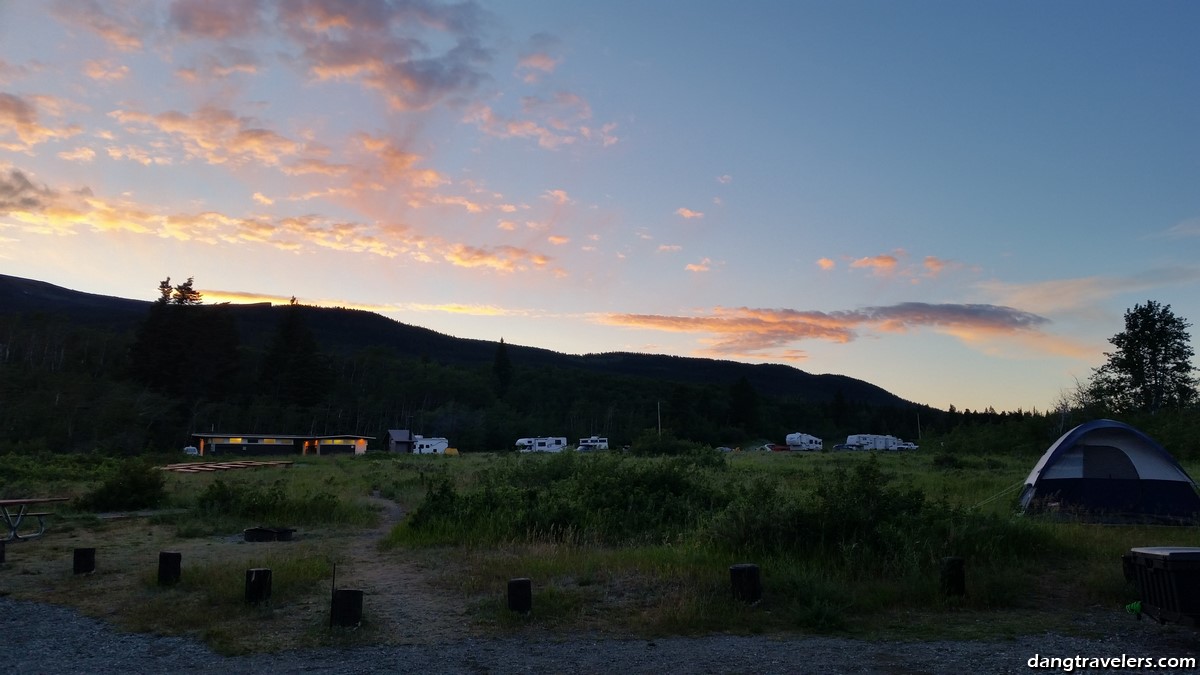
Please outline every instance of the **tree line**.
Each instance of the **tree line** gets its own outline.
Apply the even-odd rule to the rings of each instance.
[[[1195,381],[1167,383],[1163,371],[1190,378],[1193,371],[1179,366],[1135,371],[1127,359],[1147,322],[1129,324],[1109,361],[1073,399],[1048,411],[942,410],[920,405],[877,405],[851,399],[838,390],[821,399],[757,392],[745,377],[728,382],[693,383],[521,363],[500,340],[491,364],[462,364],[404,355],[387,346],[367,346],[348,352],[326,349],[315,338],[298,303],[272,308],[276,325],[265,341],[245,343],[229,305],[206,305],[191,279],[176,285],[167,278],[141,323],[133,331],[72,323],[68,316],[39,313],[0,315],[0,451],[131,453],[179,450],[194,432],[309,434],[359,434],[376,437],[373,448],[382,448],[388,429],[408,429],[425,436],[445,436],[463,452],[509,450],[517,437],[606,435],[614,446],[630,444],[649,430],[665,429],[675,438],[709,446],[783,442],[785,434],[799,430],[825,438],[827,448],[851,433],[887,433],[935,447],[980,451],[974,435],[1023,439],[1020,447],[1045,448],[1058,434],[1065,420],[1116,414],[1147,416],[1151,428],[1195,409]],[[1172,323],[1166,347],[1144,352],[1188,360],[1186,321]],[[1160,321],[1174,317],[1168,306],[1131,309],[1136,319],[1151,313]],[[1166,387],[1155,394],[1128,393],[1141,385]]]

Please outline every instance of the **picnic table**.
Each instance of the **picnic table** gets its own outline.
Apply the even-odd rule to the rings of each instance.
[[[29,506],[54,502],[69,501],[69,497],[41,497],[38,498],[0,499],[0,518],[3,522],[7,531],[1,533],[0,542],[5,541],[32,539],[42,536],[45,532],[45,518],[50,513],[40,512],[29,512]],[[21,533],[20,528],[27,517],[36,518],[38,524],[36,532]]]

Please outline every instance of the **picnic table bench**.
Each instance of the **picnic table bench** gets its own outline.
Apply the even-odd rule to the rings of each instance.
[[[44,534],[46,530],[45,517],[53,514],[46,512],[30,512],[29,506],[55,502],[69,501],[69,497],[40,497],[38,498],[0,499],[0,518],[5,526],[4,531],[0,533],[0,541],[15,541],[38,538]],[[37,518],[37,527],[36,531],[22,533],[21,528],[26,518]]]

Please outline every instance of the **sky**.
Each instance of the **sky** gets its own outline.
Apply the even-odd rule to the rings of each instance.
[[[0,1],[0,272],[110,296],[154,300],[160,280],[193,278],[206,303],[267,301],[361,308],[442,333],[579,354],[628,351],[775,363],[867,380],[911,401],[945,409],[1048,410],[1099,367],[1132,306],[1154,299],[1192,323],[1200,314],[1200,2],[846,0],[394,1],[306,0]]]

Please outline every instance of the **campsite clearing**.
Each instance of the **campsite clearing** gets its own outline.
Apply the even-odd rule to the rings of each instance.
[[[954,469],[941,468],[926,454],[733,453],[723,468],[691,470],[704,484],[751,491],[757,483],[778,487],[777,504],[746,499],[759,510],[814,495],[814,490],[845,490],[854,484],[831,478],[839,470],[851,478],[872,460],[901,496],[911,488],[928,500],[987,516],[984,520],[954,518],[943,536],[962,537],[981,527],[989,541],[1002,535],[1023,553],[982,549],[967,560],[967,598],[945,599],[937,595],[936,560],[890,563],[885,575],[870,556],[855,560],[846,549],[836,558],[810,558],[783,548],[773,553],[713,548],[704,538],[723,532],[721,518],[669,538],[620,544],[559,537],[396,545],[395,539],[430,493],[446,480],[463,496],[485,477],[500,480],[502,466],[548,475],[584,461],[578,468],[612,470],[614,477],[634,477],[670,461],[656,458],[605,459],[605,452],[514,456],[468,455],[450,460],[441,456],[301,458],[290,471],[246,471],[167,476],[170,507],[183,512],[113,521],[67,512],[45,539],[10,547],[2,570],[12,597],[70,604],[131,630],[195,635],[227,653],[327,644],[333,639],[355,643],[409,643],[470,635],[585,632],[641,636],[719,632],[827,632],[870,637],[985,638],[1054,631],[1094,634],[1133,619],[1122,607],[1134,599],[1121,574],[1120,554],[1135,546],[1188,546],[1189,533],[1176,528],[1031,521],[1015,516],[1016,491],[1036,456],[962,456]],[[364,625],[358,632],[334,638],[326,631],[329,589],[335,574],[337,587],[364,589]],[[763,569],[764,599],[752,608],[731,601],[728,566],[750,560]],[[239,593],[246,568],[274,567],[277,587],[269,608],[247,607]],[[524,617],[505,610],[505,583],[518,576],[533,578],[536,612]],[[250,505],[276,501],[287,509],[262,516],[231,512],[199,516],[207,495],[223,495],[232,503]],[[173,589],[158,588],[153,571],[159,550],[183,553],[183,582]],[[294,541],[256,544],[243,541],[241,528],[267,524],[298,528]],[[70,549],[94,544],[97,549],[97,573],[81,578],[71,574]],[[351,506],[376,515],[362,523]],[[626,481],[625,497],[644,489]],[[906,550],[916,552],[925,543],[909,541]]]

